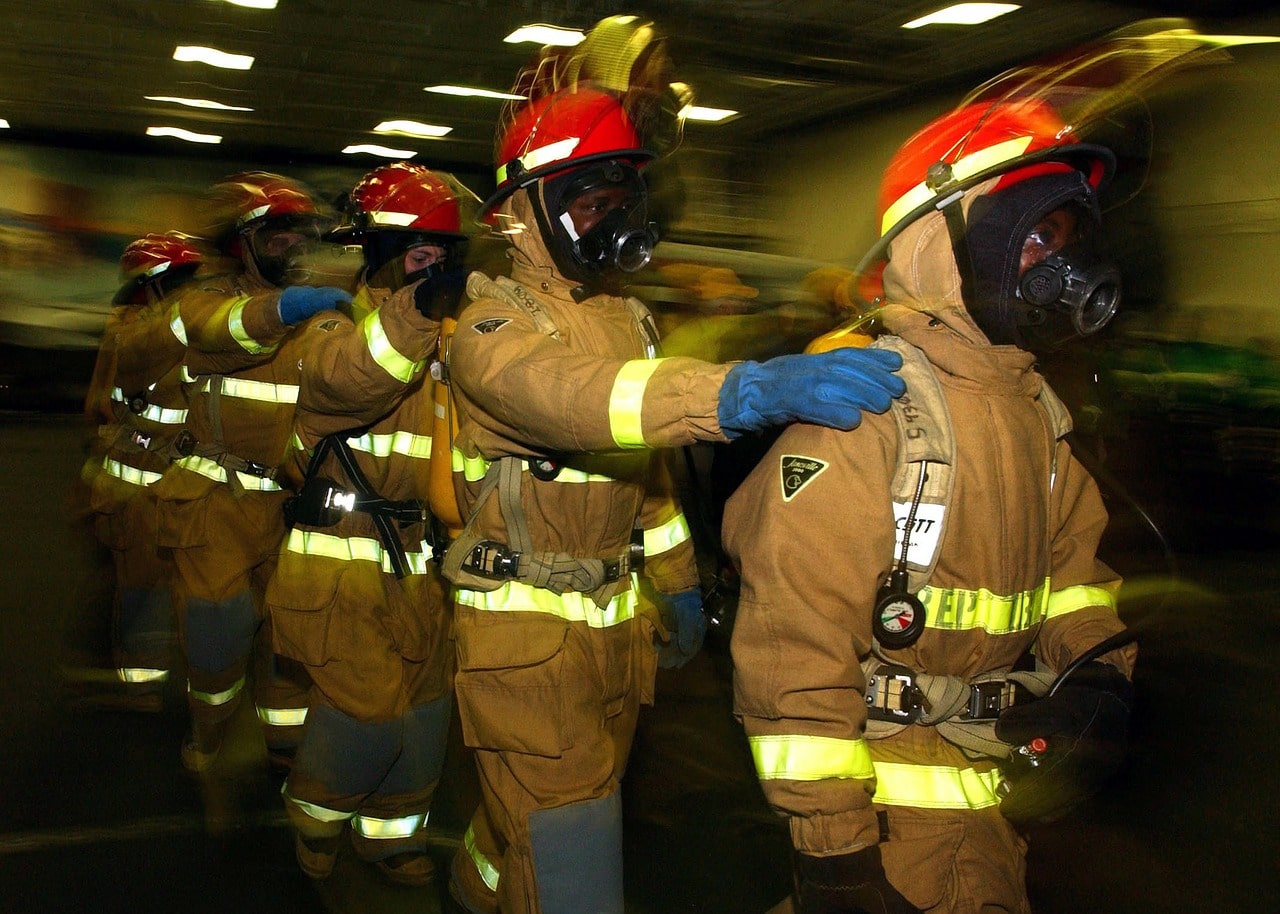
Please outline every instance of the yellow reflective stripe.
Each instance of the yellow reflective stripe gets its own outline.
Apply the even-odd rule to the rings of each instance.
[[[1116,610],[1115,596],[1108,590],[1101,587],[1086,585],[1073,585],[1051,594],[1049,598],[1046,618],[1053,618],[1088,607],[1101,606]]]
[[[347,442],[353,449],[368,453],[376,457],[387,457],[394,453],[413,458],[430,458],[432,437],[419,435],[404,431],[397,431],[393,433],[381,434],[367,434],[357,437],[347,438]]]
[[[425,364],[425,360],[416,362],[402,355],[391,343],[382,324],[380,311],[374,310],[360,323],[368,350],[375,361],[394,378],[402,383],[406,384],[413,380]]]
[[[570,622],[584,622],[593,628],[605,628],[625,622],[633,618],[636,610],[635,578],[632,574],[632,588],[618,594],[602,609],[587,595],[577,592],[568,592],[558,595],[548,590],[517,582],[508,582],[495,590],[483,592],[460,589],[456,591],[455,602],[483,611],[502,612],[515,611],[540,612],[556,616]]]
[[[783,779],[801,781],[813,781],[831,778],[851,779],[870,779],[874,774],[870,753],[866,741],[803,735],[775,735],[771,736],[750,736],[748,742],[759,780]]]
[[[468,457],[459,448],[452,448],[451,453],[451,467],[453,473],[462,473],[466,481],[473,482],[483,479],[487,473],[490,463],[480,456]]]
[[[622,367],[614,381],[608,408],[611,433],[615,443],[620,448],[636,448],[645,447],[642,424],[642,406],[645,389],[650,378],[663,360],[659,359],[629,360]]]
[[[513,160],[521,164],[523,172],[528,172],[568,157],[582,140],[578,137],[571,137],[553,142],[527,152]],[[496,168],[496,182],[501,186],[507,179],[507,173],[512,162],[506,162]]]
[[[176,338],[183,346],[188,346],[188,338],[184,324],[181,318],[178,303],[174,303],[170,311],[169,327]]]
[[[961,157],[952,166],[953,177],[958,181],[969,177],[984,169],[1021,156],[1030,143],[1033,137],[1027,136],[1005,141]],[[906,192],[887,208],[882,219],[880,235],[885,234],[901,219],[912,210],[935,197],[937,193],[922,182]]]
[[[310,456],[311,451],[307,449],[303,443],[298,433],[295,431],[290,442],[290,447],[296,450],[304,453]]]
[[[876,784],[873,802],[890,805],[937,809],[979,809],[999,805],[997,787],[1001,779],[998,769],[983,773],[970,768],[960,769],[942,766],[917,765],[876,761],[874,765]]]
[[[229,688],[221,692],[213,693],[201,692],[192,688],[188,682],[188,693],[194,699],[210,706],[220,706],[228,702],[241,692],[245,684],[245,677],[242,676]]]
[[[131,683],[144,683],[166,681],[169,675],[169,671],[164,669],[134,668],[123,667],[117,669],[117,675],[122,682]]]
[[[225,396],[278,404],[296,404],[299,392],[298,385],[281,384],[234,377],[222,376],[221,381],[221,393]],[[207,380],[205,390],[208,384]]]
[[[127,483],[138,486],[147,486],[159,480],[163,474],[137,468],[106,456],[103,463],[103,469],[110,475],[118,478]]]
[[[394,572],[390,556],[378,540],[367,537],[343,537],[312,530],[302,530],[295,528],[290,531],[286,546],[287,551],[297,554],[323,557],[343,561],[371,561],[379,564],[383,572],[390,574]],[[431,560],[428,544],[422,543],[423,552],[405,552],[407,570],[412,574],[426,574],[430,570]]]
[[[249,334],[243,324],[243,311],[246,304],[250,300],[250,296],[242,296],[233,303],[228,314],[228,330],[233,339],[247,352],[254,355],[264,354],[273,352],[278,347],[275,345],[264,345],[260,343]]]
[[[256,708],[258,719],[266,725],[280,727],[301,726],[305,723],[308,707],[290,708],[269,708],[259,705]]]
[[[392,819],[379,819],[364,815],[356,815],[352,822],[353,827],[365,838],[374,839],[385,839],[408,838],[425,825],[426,816],[421,813]]]
[[[1003,634],[1029,630],[1042,621],[1049,603],[1049,579],[1045,578],[1044,584],[1034,590],[1008,595],[995,594],[986,589],[972,590],[926,586],[917,594],[926,609],[926,627],[933,629],[956,631],[981,629],[991,634]]]
[[[140,415],[141,418],[160,424],[176,425],[185,423],[189,410],[164,408],[156,405],[148,405]]]
[[[676,547],[691,538],[691,532],[686,518],[683,513],[678,513],[669,520],[657,527],[644,530],[643,548],[646,556],[655,556]]]
[[[497,892],[500,874],[497,868],[484,853],[479,850],[475,843],[474,827],[469,824],[464,837],[464,845],[483,881],[490,891]]]
[[[349,820],[355,817],[355,813],[331,809],[301,800],[291,794],[286,781],[281,792],[287,802],[293,804],[309,817],[318,821],[329,823]]]
[[[120,387],[113,387],[110,396],[110,400],[123,404],[127,404],[128,398]]]
[[[193,455],[179,459],[175,465],[218,482],[225,483],[229,480],[226,470],[213,459]],[[280,487],[274,480],[238,472],[236,474],[242,486],[247,490],[266,492],[280,491]]]

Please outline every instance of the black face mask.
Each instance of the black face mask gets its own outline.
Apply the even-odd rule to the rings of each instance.
[[[1099,256],[1089,245],[1073,244],[1049,255],[1026,271],[1019,280],[1017,297],[1027,305],[1020,316],[1021,331],[1024,337],[1042,347],[1054,347],[1072,338],[1091,335],[1104,327],[1117,312],[1121,296],[1121,282],[1118,270]]]

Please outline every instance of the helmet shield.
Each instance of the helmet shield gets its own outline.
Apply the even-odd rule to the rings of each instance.
[[[248,253],[263,280],[272,285],[280,287],[305,282],[310,278],[311,270],[305,259],[318,251],[322,230],[319,216],[299,214],[265,219],[248,228],[243,235]]]

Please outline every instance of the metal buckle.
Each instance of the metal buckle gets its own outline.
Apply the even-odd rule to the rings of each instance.
[[[962,716],[968,720],[995,720],[1002,711],[1014,704],[1015,690],[1015,683],[1008,680],[991,680],[970,684],[969,708]]]
[[[512,550],[502,544],[492,541],[481,541],[474,546],[463,565],[470,572],[489,577],[514,578],[517,576],[520,553]]]
[[[866,696],[867,711],[869,719],[900,724],[911,724],[919,720],[922,712],[922,692],[917,686],[914,672],[906,667],[895,665],[882,665],[868,678]]]
[[[272,468],[262,464],[251,461],[245,461],[243,466],[240,471],[259,478],[267,478],[272,471]]]
[[[131,438],[134,444],[145,450],[149,449],[153,440],[151,436],[135,430],[131,433]]]
[[[175,452],[184,457],[191,456],[194,452],[196,444],[196,437],[188,430],[183,428],[174,439],[172,445]]]

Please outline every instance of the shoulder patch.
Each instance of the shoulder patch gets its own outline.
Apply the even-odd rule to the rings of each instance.
[[[486,334],[495,332],[511,322],[511,318],[491,318],[472,325],[472,329],[476,332],[482,334]]]
[[[340,325],[340,321],[336,319],[331,318],[325,320],[317,325],[317,329],[327,332],[332,331]]]
[[[782,454],[780,460],[780,477],[781,489],[784,502],[790,502],[807,486],[827,469],[829,463],[809,456]]]

